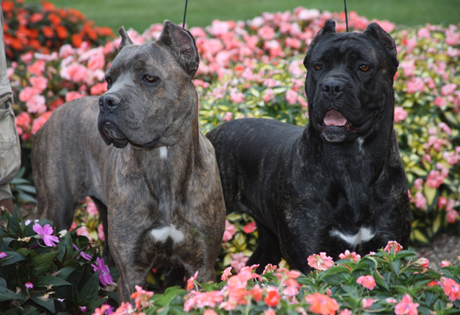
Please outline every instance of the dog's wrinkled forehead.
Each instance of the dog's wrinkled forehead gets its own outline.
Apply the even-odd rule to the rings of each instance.
[[[335,35],[325,39],[317,44],[312,51],[311,59],[322,58],[332,60],[336,60],[342,57],[347,56],[353,59],[371,58],[376,59],[381,52],[378,51],[375,46],[371,45],[367,39],[360,34],[354,33],[348,33],[344,34],[335,34]]]

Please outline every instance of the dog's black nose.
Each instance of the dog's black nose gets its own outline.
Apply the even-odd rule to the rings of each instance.
[[[106,94],[102,95],[99,99],[99,104],[101,112],[102,111],[109,111],[114,109],[121,104],[122,100],[118,95],[114,94],[110,93],[112,94]]]
[[[329,96],[334,97],[340,96],[343,92],[345,88],[345,86],[344,82],[334,79],[330,79],[321,83],[321,86],[323,93]]]

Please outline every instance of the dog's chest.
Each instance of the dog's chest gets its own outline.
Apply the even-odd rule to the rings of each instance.
[[[338,239],[344,242],[351,247],[349,249],[354,249],[365,243],[371,241],[375,237],[376,233],[372,227],[363,226],[359,228],[357,233],[344,232],[337,228],[331,229],[328,235],[334,239]]]

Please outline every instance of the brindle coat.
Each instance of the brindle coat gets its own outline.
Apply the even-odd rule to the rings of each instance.
[[[225,226],[225,208],[218,170],[212,145],[199,131],[197,92],[192,79],[198,68],[199,60],[194,39],[189,32],[165,20],[161,37],[153,44],[134,45],[123,28],[119,28],[122,39],[117,56],[106,74],[109,90],[101,97],[85,97],[70,102],[57,109],[35,137],[33,148],[33,168],[40,216],[53,220],[59,229],[68,229],[71,225],[76,207],[85,196],[91,196],[101,215],[111,254],[120,272],[118,291],[120,301],[128,301],[135,285],[144,285],[149,270],[166,265],[175,268],[167,280],[171,283],[191,276],[198,270],[198,282],[215,281],[215,263],[221,248],[221,242]]]

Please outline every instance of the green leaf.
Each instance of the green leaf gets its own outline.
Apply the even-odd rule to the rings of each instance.
[[[351,271],[348,267],[340,265],[339,266],[335,266],[330,268],[326,270],[320,274],[320,279],[323,279],[330,276],[335,275],[339,273],[344,273],[350,274],[351,272]]]
[[[21,261],[27,260],[27,258],[16,252],[12,251],[5,251],[5,252],[7,255],[8,256],[5,258],[0,262],[0,266],[6,266],[14,264]]]
[[[57,275],[57,277],[64,280],[78,268],[71,266],[69,267],[65,267],[61,269]]]
[[[43,276],[38,279],[34,284],[37,287],[46,287],[50,285],[55,286],[71,285],[72,284],[60,278],[49,275],[50,276]]]
[[[437,189],[429,187],[426,182],[423,189],[423,191],[425,196],[427,200],[429,206],[431,206],[433,203],[435,199],[437,191]]]
[[[87,303],[96,299],[99,289],[99,279],[98,274],[96,271],[83,287],[80,292],[81,303],[82,302]]]
[[[10,300],[20,300],[24,303],[25,299],[22,294],[18,294],[4,287],[0,287],[0,302],[2,302]]]
[[[32,262],[34,266],[33,273],[35,276],[39,276],[43,275],[46,271],[48,271],[54,259],[57,255],[59,251],[54,251],[47,253],[38,255],[32,258]]]
[[[394,261],[390,261],[390,263],[391,267],[398,278],[399,278],[399,273],[402,262],[400,261],[402,260],[396,259]]]
[[[38,304],[39,305],[47,309],[52,313],[55,313],[55,306],[53,297],[51,296],[47,298],[41,293],[35,292],[31,292],[30,295],[31,300]]]

